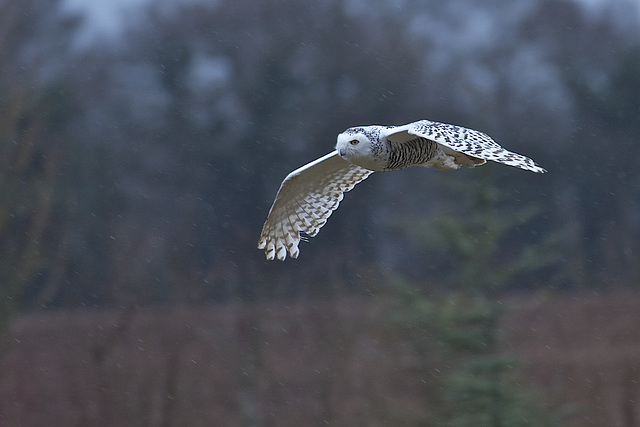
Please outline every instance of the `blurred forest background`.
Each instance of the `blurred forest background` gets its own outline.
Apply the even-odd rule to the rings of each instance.
[[[120,15],[87,15],[78,0],[0,0],[0,300],[6,343],[0,368],[0,418],[8,425],[37,425],[39,419],[60,420],[59,425],[209,425],[213,416],[223,425],[522,425],[535,418],[538,425],[640,425],[640,340],[637,284],[640,280],[640,143],[640,13],[637,1],[432,1],[154,0],[120,5]],[[259,232],[280,183],[288,172],[332,150],[337,133],[353,125],[406,123],[426,118],[483,130],[507,148],[532,157],[550,172],[538,175],[496,164],[450,173],[416,168],[392,174],[375,174],[349,194],[319,235],[301,246],[300,259],[268,263],[256,248]]]

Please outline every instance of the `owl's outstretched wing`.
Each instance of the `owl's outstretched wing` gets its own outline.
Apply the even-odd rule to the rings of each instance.
[[[290,173],[282,183],[264,225],[258,243],[258,249],[264,249],[267,260],[279,259],[284,260],[288,251],[291,258],[297,258],[299,251],[300,231],[311,237],[316,235],[343,198],[343,193],[351,190],[355,185],[368,177],[373,171],[352,164],[342,158],[334,151]]]
[[[543,173],[547,171],[541,167],[528,157],[506,150],[485,133],[459,126],[426,120],[422,120],[387,130],[390,135],[405,132],[411,135],[425,138],[436,142],[455,151],[477,158],[485,160],[490,160],[538,173]]]

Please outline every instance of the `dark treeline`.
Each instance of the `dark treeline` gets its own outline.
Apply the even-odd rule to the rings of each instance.
[[[640,275],[640,177],[634,164],[640,153],[640,37],[613,8],[592,15],[572,1],[539,1],[505,7],[504,2],[434,1],[371,2],[223,1],[207,5],[189,1],[182,6],[155,1],[129,20],[122,33],[81,48],[78,42],[84,28],[81,17],[55,12],[55,2],[7,0],[0,3],[0,176],[0,277],[4,304],[38,306],[212,301],[221,299],[324,294],[340,289],[374,292],[390,280],[411,280],[426,286],[446,285],[459,263],[478,252],[456,254],[446,236],[467,235],[472,240],[493,230],[493,244],[486,269],[513,269],[499,286],[571,288],[621,286],[636,283]],[[290,171],[332,150],[337,132],[357,124],[400,124],[424,118],[455,123],[482,130],[510,149],[533,157],[550,172],[542,176],[494,164],[451,174],[422,169],[374,175],[348,195],[319,236],[302,245],[300,260],[269,264],[255,247],[260,228],[281,180]],[[508,220],[510,226],[484,230],[487,217]],[[460,233],[470,224],[479,224],[473,231]],[[441,232],[437,239],[430,231],[436,226]]]

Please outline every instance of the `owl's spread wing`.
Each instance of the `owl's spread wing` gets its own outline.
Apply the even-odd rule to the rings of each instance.
[[[388,129],[387,133],[389,138],[403,138],[403,134],[421,137],[434,141],[445,147],[479,159],[490,160],[538,173],[547,172],[531,159],[525,156],[506,150],[485,133],[459,126],[426,120],[422,120],[408,124]]]
[[[284,260],[288,251],[291,258],[297,258],[299,251],[300,231],[311,237],[316,235],[343,198],[343,193],[351,190],[355,185],[368,177],[373,171],[352,164],[342,158],[334,151],[290,173],[282,183],[264,225],[258,243],[258,249],[264,249],[268,260],[278,259]]]

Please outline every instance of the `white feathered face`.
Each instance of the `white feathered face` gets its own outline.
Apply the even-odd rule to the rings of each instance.
[[[352,163],[370,170],[383,170],[387,163],[378,157],[374,151],[374,146],[369,138],[364,132],[360,132],[353,129],[350,129],[338,135],[336,149],[341,157]]]

